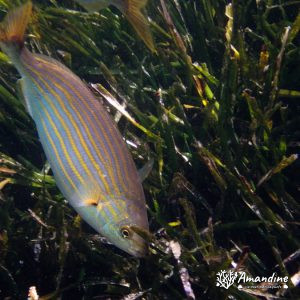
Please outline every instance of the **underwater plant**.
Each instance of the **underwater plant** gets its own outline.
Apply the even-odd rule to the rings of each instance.
[[[299,195],[298,162],[299,144],[299,14],[296,1],[250,1],[149,0],[145,11],[157,53],[150,51],[126,17],[114,5],[94,13],[88,13],[74,1],[33,1],[34,11],[28,27],[25,45],[31,52],[50,56],[64,64],[83,80],[116,122],[138,168],[142,167],[150,158],[154,159],[153,169],[143,183],[146,199],[151,236],[136,227],[132,229],[150,243],[150,253],[146,259],[135,258],[119,250],[85,224],[70,206],[57,187],[50,167],[39,140],[34,123],[23,106],[16,84],[19,75],[11,61],[4,53],[0,53],[0,289],[0,298],[24,299],[30,286],[35,285],[41,299],[209,299],[258,299],[272,297],[299,299],[298,283],[299,273]],[[288,277],[288,282],[275,288],[253,282],[242,288],[229,275],[240,271],[248,277]],[[8,12],[26,1],[0,0],[2,20]],[[228,275],[227,285],[222,286],[224,273]]]

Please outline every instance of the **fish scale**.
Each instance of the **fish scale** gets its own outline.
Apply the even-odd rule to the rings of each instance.
[[[81,80],[65,66],[52,58],[42,55],[32,53],[24,46],[23,37],[31,13],[32,5],[30,1],[25,4],[9,12],[0,27],[0,47],[10,58],[22,77],[20,81],[27,109],[36,125],[39,137],[59,188],[69,202],[84,220],[116,246],[134,256],[144,256],[147,252],[147,243],[131,229],[133,225],[148,231],[148,223],[144,193],[139,176],[132,158],[123,139],[116,126],[105,109]]]

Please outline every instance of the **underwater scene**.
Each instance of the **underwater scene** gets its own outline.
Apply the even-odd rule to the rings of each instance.
[[[261,0],[0,0],[0,300],[103,299],[119,300],[206,299],[300,299],[300,161],[300,16],[299,1]]]

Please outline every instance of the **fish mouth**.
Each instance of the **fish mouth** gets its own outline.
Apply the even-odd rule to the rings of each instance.
[[[132,255],[138,258],[143,258],[147,256],[148,256],[149,252],[149,248],[147,244],[148,243],[144,243],[144,246],[142,248],[136,249],[131,249],[128,251],[127,252]]]
[[[127,252],[132,255],[136,257],[141,258],[146,257],[149,253],[149,245],[147,241],[143,238],[140,236],[136,234],[134,234],[134,237],[132,243],[132,247],[129,248]]]

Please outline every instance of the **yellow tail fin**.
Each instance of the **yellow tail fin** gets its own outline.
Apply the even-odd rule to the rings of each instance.
[[[125,4],[122,8],[122,11],[134,28],[138,34],[145,43],[148,48],[153,52],[156,52],[152,36],[150,29],[149,23],[144,15],[142,14],[141,9],[146,5],[147,1],[148,0],[125,0]]]
[[[19,7],[8,12],[4,19],[0,25],[0,41],[5,43],[6,42],[15,42],[22,45],[24,41],[24,34],[31,15],[32,5],[31,1],[30,1]]]

